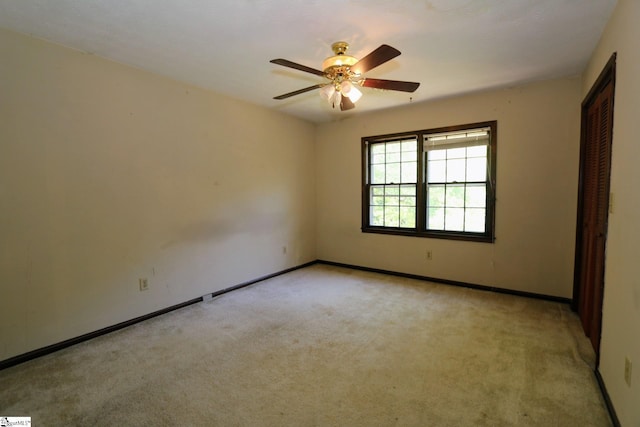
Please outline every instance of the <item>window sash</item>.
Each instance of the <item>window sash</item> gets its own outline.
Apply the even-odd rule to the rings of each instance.
[[[369,144],[368,149],[369,162],[368,167],[368,191],[369,203],[368,224],[373,227],[404,229],[416,229],[418,205],[417,200],[417,186],[419,170],[418,165],[418,157],[419,149],[417,136],[406,136],[402,138],[376,142]]]
[[[440,231],[474,233],[485,233],[487,229],[486,215],[489,203],[487,199],[489,194],[487,182],[473,182],[453,183],[445,182],[443,183],[433,183],[426,186],[426,208],[425,227],[427,231]]]
[[[379,227],[409,229],[416,229],[418,205],[417,198],[417,184],[377,184],[373,185],[369,185],[369,225],[375,227]]]
[[[418,137],[405,137],[405,138],[369,143],[368,152],[368,183],[372,185],[389,184],[417,184],[418,180]]]
[[[464,233],[473,232],[485,233],[487,229],[487,211],[489,188],[489,159],[490,127],[425,135],[423,147],[424,155],[426,193],[425,204],[426,214],[424,227],[428,231],[460,232]],[[487,146],[482,155],[474,155],[465,149],[480,146]],[[430,156],[437,150],[443,152],[439,157]],[[460,156],[452,155],[455,151]],[[478,174],[477,168],[481,169]]]

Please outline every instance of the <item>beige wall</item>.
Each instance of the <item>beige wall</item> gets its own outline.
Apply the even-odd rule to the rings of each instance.
[[[316,259],[315,247],[314,146],[314,125],[87,54],[0,30],[0,300],[2,315],[0,326],[0,360],[143,315],[174,304]],[[137,279],[148,277],[151,289],[140,293]]]
[[[573,78],[538,83],[414,105],[407,108],[353,117],[343,121],[324,125],[319,128],[317,141],[318,173],[318,255],[320,259],[471,283],[570,298],[572,294],[579,145],[580,78]],[[496,239],[494,244],[361,233],[361,137],[485,121],[498,120]],[[433,251],[433,260],[426,261],[426,250]]]
[[[640,182],[640,137],[640,52],[638,45],[640,38],[640,2],[636,0],[619,0],[600,42],[583,76],[582,96],[586,95],[612,54],[617,51],[617,61],[612,154],[611,191],[614,196],[613,212],[609,216],[605,273],[605,285],[601,350],[600,371],[622,426],[640,426],[640,277],[638,273],[638,253],[635,247],[640,240],[640,192],[637,187]],[[632,370],[631,388],[624,381],[625,356],[635,365]]]

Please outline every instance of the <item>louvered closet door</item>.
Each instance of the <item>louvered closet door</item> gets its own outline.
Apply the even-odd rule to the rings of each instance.
[[[607,85],[587,111],[585,159],[584,158],[583,217],[582,229],[583,233],[581,261],[582,269],[580,279],[580,298],[579,311],[585,334],[590,337],[594,350],[598,351],[600,338],[602,302],[604,282],[604,266],[609,190],[612,113],[612,85]]]

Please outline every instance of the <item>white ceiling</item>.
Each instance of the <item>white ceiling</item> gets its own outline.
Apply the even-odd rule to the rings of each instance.
[[[316,122],[335,120],[348,115],[469,92],[533,81],[579,74],[584,69],[617,0],[215,0],[0,0],[0,27],[27,34],[101,56]],[[347,112],[335,111],[313,91],[281,101],[273,100],[274,96],[323,82],[324,78],[269,63],[272,58],[284,58],[319,70],[324,58],[332,55],[330,45],[339,39],[351,43],[349,54],[361,58],[382,44],[389,44],[402,52],[401,56],[368,72],[367,77],[421,82],[420,88],[412,94],[362,88],[364,95],[355,109]]]

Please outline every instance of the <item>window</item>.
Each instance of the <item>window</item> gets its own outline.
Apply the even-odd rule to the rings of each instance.
[[[363,156],[363,231],[384,233],[493,242],[494,236],[495,169],[497,122],[493,121],[481,123],[374,137],[362,138]]]
[[[418,151],[418,146],[416,137],[406,139],[375,143],[371,148],[371,180],[370,225],[379,226],[412,229],[416,227]]]

